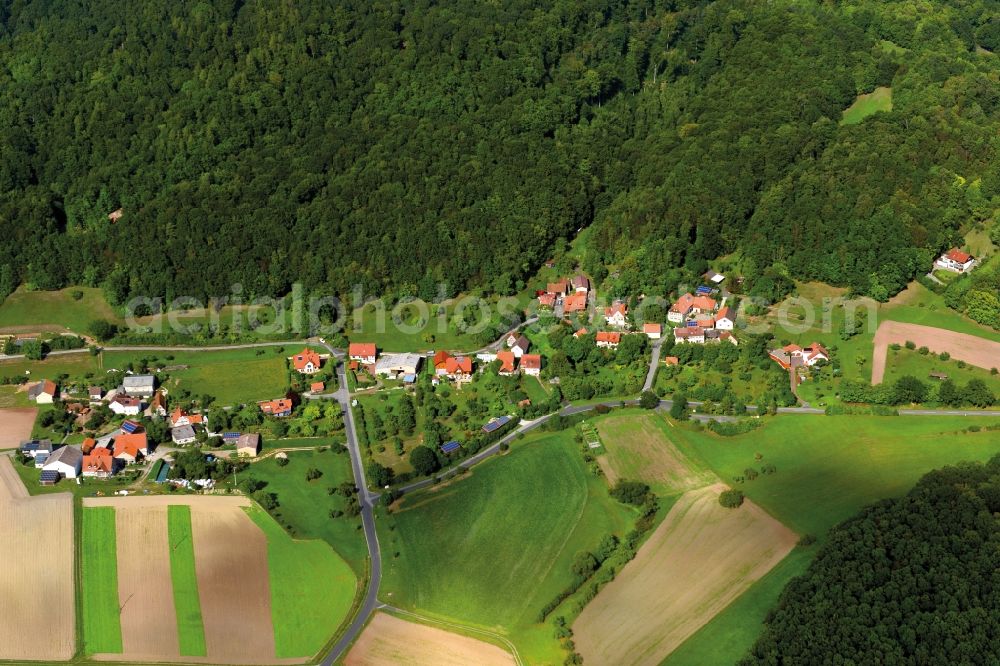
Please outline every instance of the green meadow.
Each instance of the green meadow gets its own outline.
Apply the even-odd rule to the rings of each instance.
[[[321,540],[296,541],[263,510],[255,507],[249,510],[250,516],[267,536],[271,610],[275,636],[276,657],[311,657],[322,649],[334,628],[348,620],[352,608],[358,581],[350,565]]]
[[[935,354],[921,354],[914,350],[909,350],[904,347],[898,350],[888,349],[886,368],[883,382],[891,383],[900,377],[906,375],[914,376],[931,385],[935,384],[938,380],[928,377],[931,372],[945,374],[958,385],[962,386],[974,379],[982,380],[996,395],[1000,395],[1000,375],[994,375],[988,370],[965,364],[962,368],[955,359],[943,361]],[[1000,358],[996,363],[1000,368]]]
[[[366,569],[367,549],[359,518],[345,515],[335,518],[330,517],[330,511],[345,511],[346,499],[329,491],[345,482],[354,482],[348,453],[335,453],[331,450],[323,451],[303,450],[288,452],[288,464],[282,467],[273,456],[256,462],[240,475],[240,481],[249,477],[266,483],[263,491],[276,493],[279,505],[272,513],[276,520],[295,538],[320,539],[329,544],[350,566],[358,578],[364,577]],[[307,482],[305,476],[308,469],[317,469],[323,474],[320,478]],[[309,439],[310,446],[329,445],[332,440]]]
[[[174,602],[177,620],[179,651],[182,656],[206,656],[206,645],[197,582],[190,507],[186,505],[168,506],[168,537],[170,545],[170,560]]]
[[[853,104],[844,110],[840,125],[846,125],[857,124],[866,118],[878,112],[892,110],[892,88],[879,86],[871,93],[859,95]]]
[[[116,529],[115,509],[110,506],[82,509],[81,536],[80,592],[83,634],[83,650],[84,654],[107,653],[121,653],[123,649],[119,612],[117,573]]]
[[[573,579],[569,566],[576,552],[593,548],[610,532],[621,536],[631,528],[634,513],[609,498],[605,482],[588,471],[571,432],[530,436],[508,454],[476,467],[469,475],[439,487],[405,496],[395,510],[379,519],[380,538],[385,563],[381,597],[404,609],[500,634],[512,641],[526,663],[558,663],[566,656],[553,636],[551,624],[536,624],[538,611]]]
[[[104,319],[115,322],[121,321],[105,299],[100,289],[84,287],[70,287],[56,291],[28,291],[24,287],[20,287],[0,304],[0,331],[7,329],[22,331],[47,331],[60,332],[68,329],[78,333],[85,333],[89,323],[96,319]],[[73,297],[74,292],[80,292],[82,296],[78,301]]]

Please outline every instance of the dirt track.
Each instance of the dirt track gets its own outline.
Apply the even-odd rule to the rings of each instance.
[[[0,659],[16,661],[31,660],[61,661],[70,659],[75,651],[74,532],[72,494],[60,493],[37,497],[29,497],[9,458],[0,456]]]
[[[516,663],[512,655],[495,645],[426,625],[407,621],[384,613],[376,613],[344,660],[345,666],[395,666],[399,664],[414,666],[466,666],[472,664],[479,666],[511,666]]]
[[[29,439],[37,413],[37,408],[8,408],[0,410],[0,449],[6,449],[18,447],[22,441]]]
[[[573,625],[576,646],[587,664],[656,665],[772,568],[791,551],[797,540],[797,535],[748,500],[738,509],[724,509],[718,503],[718,495],[727,486],[717,484],[683,494],[632,562],[586,606]]]
[[[166,507],[136,507],[115,509],[117,540],[118,582],[119,602],[122,606],[121,624],[124,655],[153,654],[179,656],[177,625],[172,586]]]
[[[932,353],[948,352],[953,360],[961,360],[975,366],[987,369],[1000,366],[1000,342],[995,342],[979,337],[938,328],[892,321],[884,321],[878,326],[873,342],[872,386],[882,383],[886,366],[888,346],[893,343],[903,344],[911,340],[918,348],[926,346]]]
[[[239,507],[251,506],[250,500],[243,496],[227,495],[210,496],[196,495],[136,495],[132,496],[88,497],[83,498],[83,506],[88,507],[110,506],[117,508],[164,507],[172,505],[184,505],[191,506],[193,511],[199,509],[216,510]]]

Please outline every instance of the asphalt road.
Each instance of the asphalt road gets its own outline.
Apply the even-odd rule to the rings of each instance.
[[[651,347],[651,359],[647,376],[642,389],[644,392],[652,389],[653,384],[660,358],[662,339],[654,340]]]

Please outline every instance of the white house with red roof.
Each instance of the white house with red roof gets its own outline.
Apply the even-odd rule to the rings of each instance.
[[[718,308],[718,304],[712,297],[705,295],[699,295],[695,296],[690,293],[685,293],[677,299],[668,312],[668,320],[674,323],[682,323],[691,316],[702,315],[708,315],[714,312]]]
[[[348,349],[348,355],[350,359],[366,365],[373,364],[377,361],[377,347],[375,343],[350,343]]]
[[[616,349],[619,346],[621,338],[621,333],[615,332],[600,331],[596,333],[595,338],[596,347]]]
[[[534,376],[539,376],[542,366],[542,359],[540,355],[536,354],[524,354],[520,360],[520,369],[523,374]]]
[[[658,323],[647,323],[649,322],[643,324],[643,333],[650,339],[660,339],[662,335],[662,325]]]
[[[940,256],[935,263],[935,267],[959,273],[964,273],[970,271],[976,264],[976,259],[970,254],[956,248],[952,248]]]
[[[628,323],[627,317],[628,313],[628,309],[626,304],[622,302],[617,302],[605,308],[604,315],[607,325],[618,328],[628,328]]]
[[[314,374],[320,371],[322,363],[320,355],[313,350],[307,347],[291,358],[294,369],[303,374]]]
[[[733,330],[735,326],[735,320],[736,316],[731,307],[726,306],[721,308],[715,316],[715,328],[722,330]]]
[[[769,355],[773,360],[786,369],[797,367],[812,367],[821,360],[829,362],[830,358],[829,352],[818,342],[814,342],[804,348],[791,343],[779,349],[772,350]]]

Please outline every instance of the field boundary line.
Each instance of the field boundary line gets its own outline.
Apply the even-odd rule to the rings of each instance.
[[[508,648],[514,658],[515,662],[518,666],[525,666],[525,662],[521,658],[516,648],[512,642],[503,636],[491,631],[470,626],[455,622],[451,622],[425,616],[411,611],[407,611],[391,605],[383,605],[379,610],[393,614],[397,614],[414,618],[425,624],[455,628],[467,632],[474,633],[489,637],[499,641]]]

